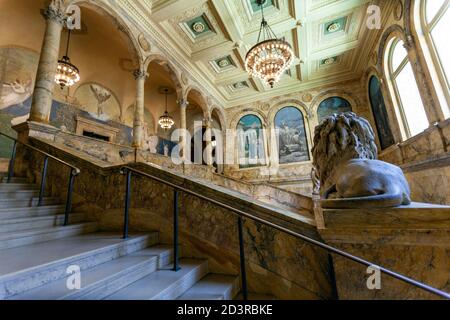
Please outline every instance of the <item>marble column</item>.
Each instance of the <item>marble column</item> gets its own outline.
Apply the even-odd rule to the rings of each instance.
[[[136,148],[140,148],[142,146],[144,137],[144,106],[145,86],[145,82],[148,75],[146,71],[142,70],[135,70],[134,74],[136,81],[136,98],[134,114],[133,129],[133,141],[132,146]]]
[[[209,116],[209,118],[205,119],[205,140],[206,144],[205,155],[205,161],[208,166],[212,166],[213,164],[213,157],[212,153],[213,149],[212,144],[212,120]]]
[[[184,162],[187,158],[187,136],[186,132],[187,128],[186,111],[187,107],[189,103],[187,100],[182,100],[179,102],[180,110],[180,155]]]
[[[42,13],[46,21],[46,27],[38,66],[29,120],[44,123],[48,123],[51,110],[55,81],[62,30],[65,22],[65,13],[58,1],[53,1]]]

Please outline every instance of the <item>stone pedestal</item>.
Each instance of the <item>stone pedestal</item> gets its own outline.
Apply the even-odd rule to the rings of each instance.
[[[18,140],[23,143],[28,143],[29,137],[33,137],[43,139],[51,142],[55,140],[56,134],[62,130],[55,127],[45,123],[29,121],[13,126],[13,130],[17,132],[18,136]]]
[[[424,204],[414,203],[412,205],[395,208],[342,210],[323,210],[323,228],[320,233],[325,242],[374,263],[446,292],[450,292],[450,207]],[[366,267],[344,258],[333,255],[333,260],[339,299],[439,299],[439,297],[388,276],[382,274],[380,290],[370,290],[366,284],[373,272],[369,274]]]

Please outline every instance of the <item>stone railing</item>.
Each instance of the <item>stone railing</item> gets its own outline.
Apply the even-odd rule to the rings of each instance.
[[[380,155],[380,159],[400,166],[404,172],[411,188],[412,198],[414,201],[440,204],[450,204],[450,154],[449,150],[450,144],[450,118],[431,127],[422,133],[383,151]]]
[[[448,253],[450,249],[450,207],[416,203],[409,205],[395,208],[369,209],[323,210],[323,225],[319,231],[323,238],[327,243],[356,255],[377,263],[382,266],[411,277],[416,280],[444,291],[450,293],[450,274],[448,270],[450,263],[450,257]],[[389,277],[381,277],[379,290],[368,290],[367,283],[361,275],[369,273],[365,268],[339,257],[334,257],[333,261],[336,278],[336,284],[340,299],[362,299],[366,300],[381,299],[437,299],[435,296]]]

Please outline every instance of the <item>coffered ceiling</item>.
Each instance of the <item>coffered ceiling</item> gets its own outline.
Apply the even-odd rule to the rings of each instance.
[[[153,28],[153,34],[158,34],[161,38],[159,42],[182,64],[193,69],[192,73],[225,107],[229,107],[261,99],[353,79],[358,77],[369,59],[371,46],[377,33],[366,28],[367,8],[372,0],[265,0],[265,17],[278,37],[284,37],[293,47],[296,56],[292,67],[272,89],[259,80],[249,77],[244,68],[244,61],[247,51],[256,43],[261,19],[261,14],[255,0],[146,0],[133,1],[135,8],[148,18],[147,25]]]

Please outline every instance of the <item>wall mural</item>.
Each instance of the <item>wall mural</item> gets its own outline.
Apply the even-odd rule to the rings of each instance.
[[[103,121],[113,121],[120,122],[120,105],[114,94],[109,90],[98,84],[92,83],[85,84],[82,84],[75,92],[74,96],[80,104],[81,108],[90,114],[92,118]]]
[[[279,159],[279,164],[285,164],[306,161],[310,160],[305,126],[303,114],[296,107],[285,107],[278,112],[275,117],[275,127],[277,130],[277,135]]]
[[[375,122],[377,129],[378,135],[380,142],[381,148],[385,149],[394,144],[395,142],[389,123],[389,119],[383,95],[381,89],[379,80],[376,76],[372,76],[369,83],[369,95]]]
[[[265,154],[263,130],[262,122],[256,115],[247,115],[241,118],[237,126],[238,159],[240,168],[249,168],[265,165]]]
[[[120,130],[117,135],[115,143],[123,145],[130,145],[132,142],[132,128],[129,127],[119,122],[115,121],[104,121],[92,116],[92,113],[86,111],[79,108],[75,106],[53,101],[50,117],[50,124],[58,128],[63,128],[69,132],[76,133],[76,117],[79,116],[83,118],[87,119],[116,128]]]
[[[352,111],[351,105],[350,104],[346,99],[339,97],[331,97],[321,102],[318,108],[318,113],[319,123],[323,121],[326,118],[334,114],[339,113],[343,113]]]
[[[37,66],[39,59],[39,55],[33,51],[21,48],[0,48],[0,131],[10,135],[16,138],[16,132],[10,127],[14,124],[18,124],[27,119],[28,119],[31,105],[31,98],[34,86],[34,78],[37,70]],[[4,138],[0,138],[0,157],[9,157],[12,149],[12,142]]]
[[[0,131],[15,137],[17,133],[10,127],[28,120],[31,106],[35,76],[39,59],[39,54],[25,48],[0,48]],[[81,108],[56,101],[53,101],[50,117],[50,125],[72,132],[76,132],[76,115],[116,128],[120,130],[117,137],[117,143],[127,145],[131,144],[132,138],[132,128],[120,123],[120,106],[113,93],[97,84],[83,84],[77,91],[75,96],[80,103]],[[10,157],[13,143],[4,138],[0,138],[0,157],[6,158]]]

